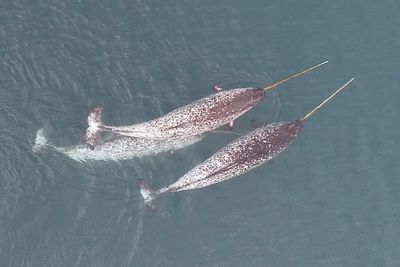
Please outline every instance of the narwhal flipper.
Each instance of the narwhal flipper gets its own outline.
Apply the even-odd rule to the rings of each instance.
[[[101,134],[102,130],[102,106],[98,105],[92,109],[89,113],[87,118],[88,128],[86,129],[85,138],[84,136],[85,142],[92,151],[94,149]]]
[[[223,90],[223,88],[217,85],[214,85],[213,90],[215,92],[219,92]]]
[[[234,120],[233,120],[227,124],[228,128],[231,130],[235,129],[234,128]]]

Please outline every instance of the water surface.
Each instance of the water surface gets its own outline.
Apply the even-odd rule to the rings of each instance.
[[[399,50],[400,4],[395,1],[316,1],[306,4],[293,0],[279,1],[65,1],[46,0],[33,3],[22,1],[1,1],[0,6],[0,203],[0,266],[400,266],[400,220],[399,121],[400,77]],[[214,83],[226,88],[264,85],[324,60],[330,60],[330,64],[306,76],[290,82],[271,92],[263,103],[241,118],[236,125],[237,132],[248,132],[251,118],[268,122],[294,119],[304,114],[352,76],[356,76],[354,83],[307,123],[301,136],[274,161],[236,179],[200,190],[167,195],[159,199],[156,212],[145,211],[139,193],[137,182],[141,177],[157,188],[170,183],[235,137],[213,133],[197,144],[178,151],[120,161],[80,163],[52,150],[37,158],[31,150],[37,130],[44,127],[51,141],[59,146],[81,145],[87,111],[96,104],[104,105],[104,119],[107,123],[119,125],[145,121],[154,118],[210,93]]]

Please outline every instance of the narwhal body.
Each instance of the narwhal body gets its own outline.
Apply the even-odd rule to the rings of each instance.
[[[272,123],[258,128],[248,134],[233,141],[218,151],[209,158],[196,166],[176,181],[170,185],[153,192],[145,184],[143,180],[140,180],[141,192],[145,202],[151,202],[157,195],[168,192],[175,192],[201,188],[230,179],[246,172],[270,160],[285,150],[288,146],[301,132],[304,125],[304,121],[350,83],[355,78],[353,78],[315,108],[303,118],[287,122]]]
[[[263,100],[265,93],[264,89],[248,88],[241,88],[224,91],[221,91],[174,110],[161,117],[145,122],[129,126],[105,126],[99,123],[101,116],[102,109],[99,105],[91,111],[87,121],[89,125],[86,135],[86,140],[89,145],[95,147],[94,141],[97,137],[99,130],[105,130],[117,134],[132,137],[161,140],[173,139],[188,136],[196,136],[220,127],[233,121]]]
[[[65,147],[57,146],[47,140],[43,129],[40,129],[37,133],[34,145],[32,149],[35,154],[39,154],[43,153],[45,149],[53,150],[63,154],[74,160],[81,162],[88,161],[95,161],[99,160],[106,161],[112,160],[116,161],[155,155],[164,152],[172,151],[194,144],[200,140],[205,136],[192,136],[184,138],[169,140],[155,140],[129,137],[125,136],[110,136],[93,149],[88,148],[85,144],[81,144]]]
[[[198,165],[188,172],[177,181],[170,185],[157,191],[159,193],[180,191],[200,188],[215,184],[239,175],[262,164],[267,161],[273,158],[284,150],[302,130],[304,124],[299,120],[288,122],[273,123],[256,129],[250,133],[237,139],[218,151],[202,163]]]
[[[218,128],[224,125],[233,125],[233,121],[251,109],[263,100],[267,91],[293,78],[303,74],[320,66],[327,63],[326,61],[264,88],[241,88],[226,90],[215,87],[215,93],[174,110],[161,117],[145,122],[127,126],[107,126],[102,123],[101,116],[102,110],[100,106],[96,107],[89,113],[88,120],[88,126],[85,137],[86,143],[93,149],[96,144],[96,140],[103,130],[126,136],[161,140],[200,135]]]

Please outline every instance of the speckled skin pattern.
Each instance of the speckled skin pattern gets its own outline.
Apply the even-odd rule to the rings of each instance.
[[[231,122],[249,110],[260,102],[265,96],[263,89],[249,88],[239,88],[219,92],[200,99],[189,104],[172,111],[165,115],[147,122],[136,124],[129,126],[123,126],[117,127],[104,125],[99,128],[123,135],[134,137],[138,137],[152,139],[167,139],[186,136],[198,135],[213,130]]]
[[[234,177],[244,173],[256,167],[273,158],[285,149],[303,129],[303,122],[299,120],[288,122],[273,123],[256,129],[248,134],[235,140],[218,151],[202,163],[198,165],[188,172],[174,183],[155,192],[157,194],[168,192],[174,192],[195,189],[205,187]]]
[[[177,150],[195,143],[201,140],[204,136],[194,136],[170,140],[152,140],[139,138],[135,138],[123,136],[111,136],[99,144],[93,149],[91,149],[85,145],[78,145],[66,147],[59,147],[47,141],[47,140],[36,148],[34,147],[38,145],[34,145],[33,150],[42,150],[46,148],[51,149],[66,155],[72,159],[80,162],[97,160],[101,160],[105,161],[112,160],[116,161],[130,159],[137,157],[149,156],[164,152]]]

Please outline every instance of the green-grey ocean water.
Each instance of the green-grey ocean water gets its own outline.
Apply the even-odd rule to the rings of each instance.
[[[400,31],[400,2],[391,0],[313,1],[146,1],[142,0],[94,1],[4,1],[0,2],[0,210],[0,266],[400,266],[400,173],[399,169]],[[229,88],[265,85],[324,60],[330,60],[328,64],[269,93],[265,101],[237,121],[235,131],[248,133],[251,118],[266,122],[289,120],[302,116],[352,76],[357,78],[349,87],[306,123],[304,131],[288,149],[272,162],[232,180],[199,190],[166,195],[159,199],[155,212],[143,208],[137,182],[142,177],[156,188],[169,184],[236,136],[212,133],[195,145],[170,153],[121,161],[79,163],[55,151],[48,151],[40,156],[33,155],[32,147],[37,130],[44,127],[51,142],[61,146],[81,144],[88,110],[96,104],[104,105],[104,120],[110,124],[123,125],[149,120],[211,93],[214,83]]]

